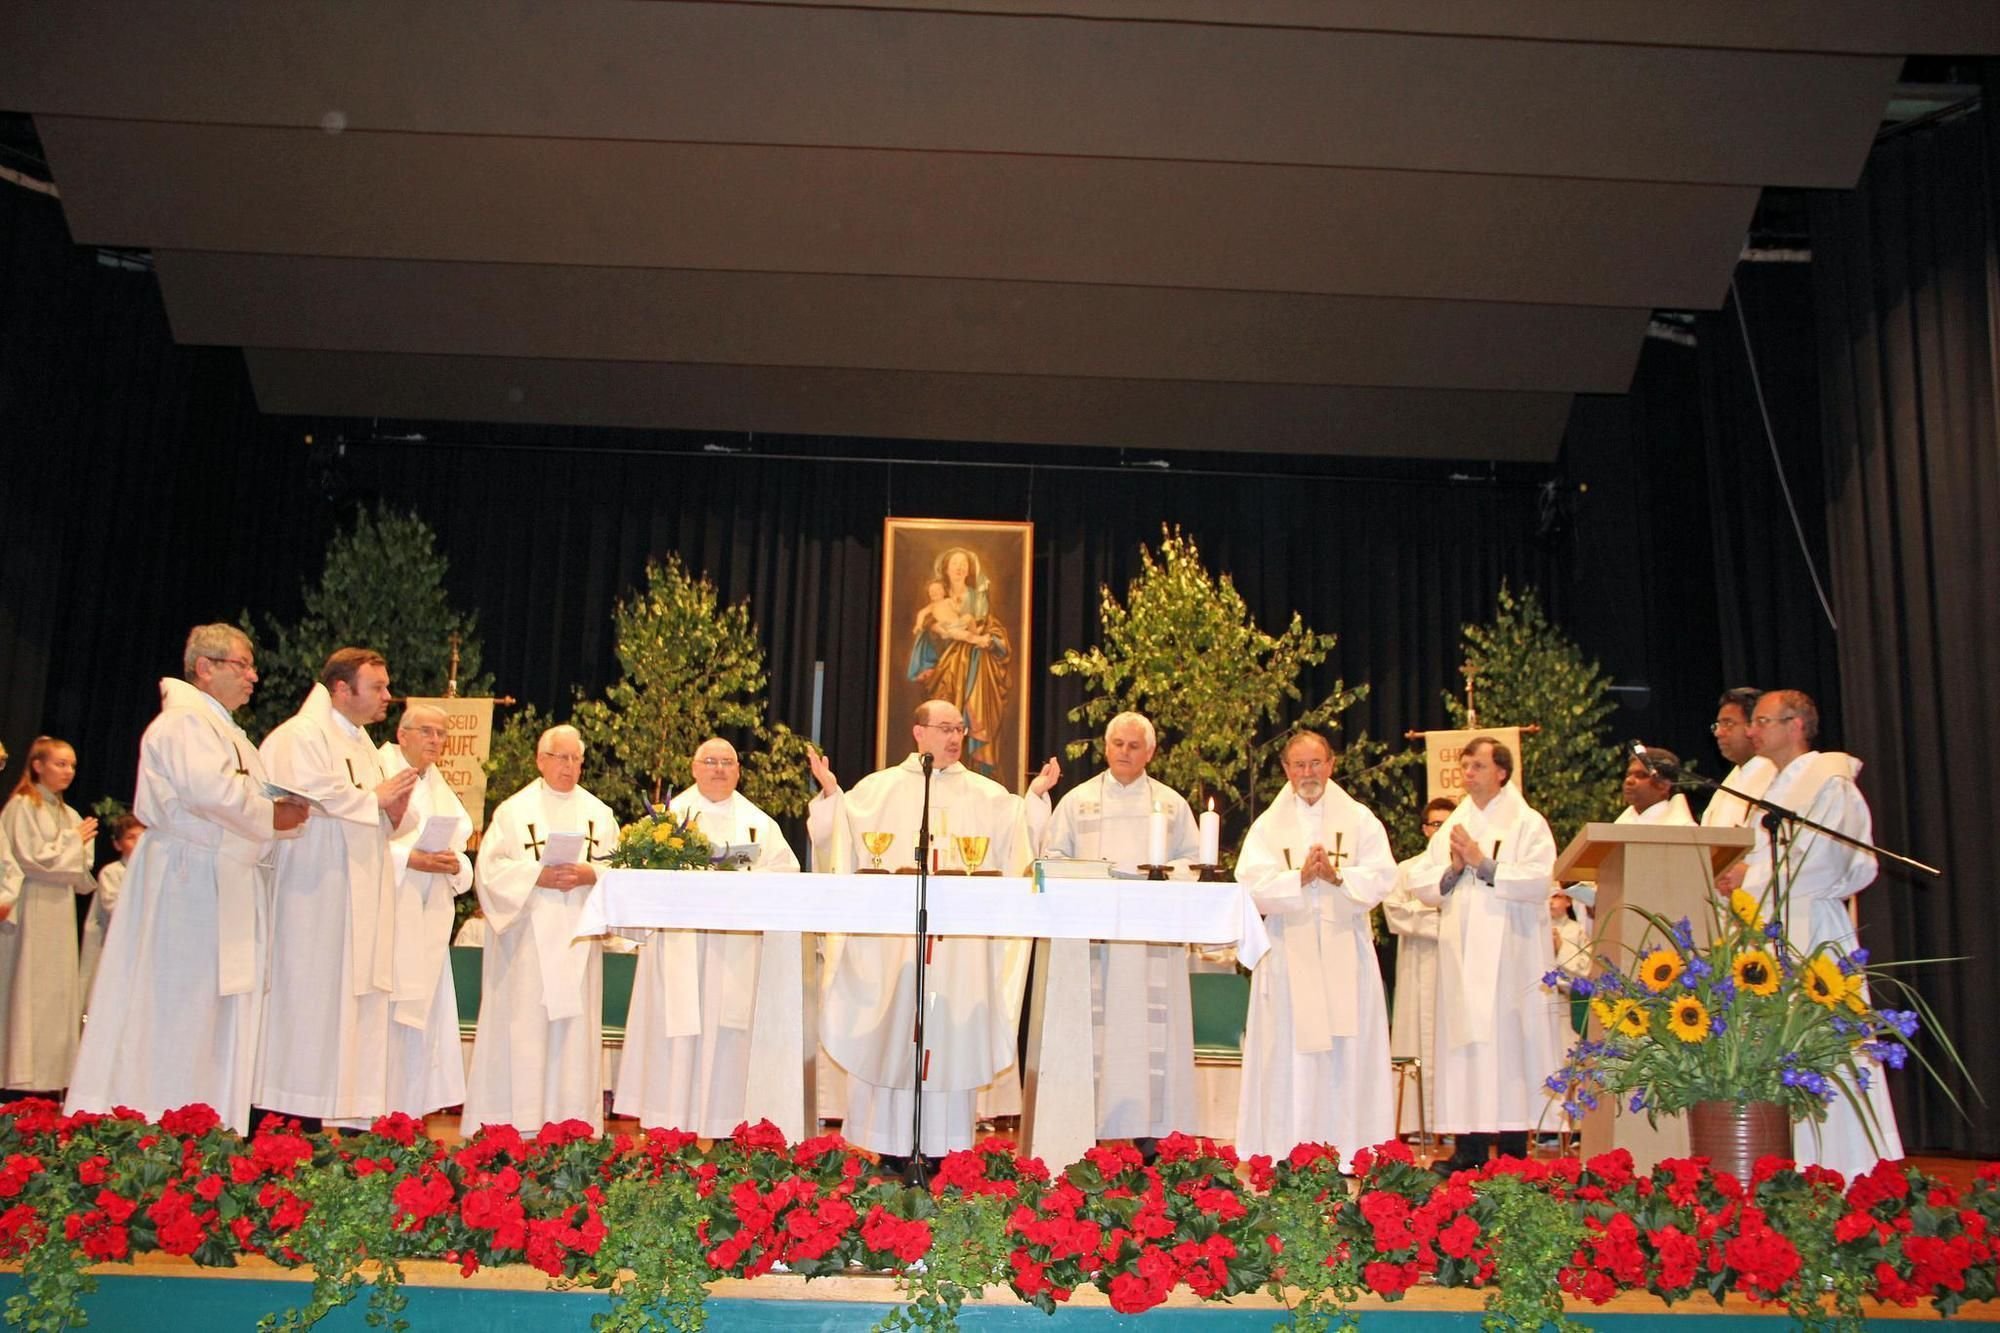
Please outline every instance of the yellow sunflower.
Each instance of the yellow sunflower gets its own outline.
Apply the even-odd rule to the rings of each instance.
[[[1730,898],[1730,906],[1733,913],[1746,925],[1755,930],[1762,930],[1764,923],[1761,916],[1759,900],[1745,890],[1739,888],[1731,891]]]
[[[1709,1037],[1709,1014],[1702,1002],[1693,995],[1676,1000],[1672,1006],[1668,1021],[1669,1030],[1683,1042],[1692,1044],[1704,1041]]]
[[[1830,1009],[1842,1004],[1847,995],[1847,979],[1833,960],[1822,955],[1811,958],[1806,965],[1802,981],[1809,999]]]
[[[1608,1031],[1617,1027],[1619,1009],[1606,999],[1596,998],[1590,1002],[1591,1011],[1601,1026]],[[1630,1001],[1620,1001],[1621,1005]]]
[[[1648,1012],[1634,1001],[1622,1000],[1625,1010],[1618,1016],[1617,1029],[1620,1034],[1628,1038],[1637,1039],[1647,1036],[1650,1030],[1650,1022]]]
[[[1863,1014],[1869,1008],[1865,978],[1860,972],[1844,977],[1845,991],[1843,998],[1850,1011],[1856,1014]]]
[[[1644,958],[1638,970],[1639,979],[1648,989],[1656,993],[1664,992],[1680,977],[1686,966],[1685,961],[1677,951],[1667,946],[1653,951]]]
[[[1734,983],[1741,989],[1755,995],[1766,996],[1775,993],[1779,984],[1779,970],[1774,958],[1764,949],[1749,949],[1736,954],[1733,964]]]

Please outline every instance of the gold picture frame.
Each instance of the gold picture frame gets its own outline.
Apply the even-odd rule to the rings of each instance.
[[[885,520],[876,750],[877,768],[899,762],[911,751],[910,718],[918,704],[932,698],[948,698],[965,712],[969,726],[963,762],[1015,792],[1025,791],[1029,775],[1028,696],[1032,673],[1033,522],[890,518]]]

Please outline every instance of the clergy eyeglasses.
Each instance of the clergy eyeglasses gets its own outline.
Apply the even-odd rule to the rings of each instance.
[[[695,760],[696,765],[718,770],[738,768],[738,759],[723,757],[708,757]]]
[[[254,670],[254,663],[250,659],[222,656],[211,656],[207,659],[218,664],[231,666],[242,672],[250,672]]]
[[[1794,713],[1775,716],[1757,716],[1752,719],[1752,725],[1763,727],[1769,727],[1798,718],[1800,714]]]
[[[969,729],[966,724],[962,723],[926,723],[921,725],[931,729],[937,730],[946,735],[961,735],[966,733]]]
[[[1710,724],[1709,729],[1712,734],[1719,734],[1724,731],[1742,729],[1746,724],[1738,721],[1726,719],[1718,719]]]

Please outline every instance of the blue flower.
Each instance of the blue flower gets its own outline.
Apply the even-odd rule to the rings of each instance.
[[[1566,1115],[1572,1120],[1581,1119],[1584,1112],[1575,1100],[1565,1100],[1562,1104]]]
[[[1836,1014],[1830,1016],[1830,1023],[1836,1033],[1843,1035],[1850,1035],[1860,1029],[1861,1026],[1850,1022],[1840,1015]]]
[[[1728,978],[1724,978],[1717,981],[1712,989],[1713,1000],[1720,1006],[1728,1006],[1735,1003],[1737,996],[1737,989],[1733,980]]]
[[[1540,983],[1544,988],[1553,989],[1560,989],[1563,980],[1565,975],[1560,968],[1554,968],[1542,975]]]
[[[1557,1074],[1547,1077],[1544,1081],[1545,1089],[1552,1094],[1561,1095],[1566,1091],[1567,1081],[1562,1074]]]
[[[1671,927],[1670,932],[1675,943],[1682,951],[1691,951],[1694,947],[1694,939],[1692,927],[1688,918],[1683,917]]]
[[[1855,1079],[1857,1090],[1866,1093],[1869,1089],[1872,1082],[1871,1072],[1865,1068],[1856,1068],[1855,1073]]]
[[[1763,932],[1766,938],[1774,940],[1781,938],[1784,933],[1782,923],[1776,918],[1766,924]]]
[[[1593,995],[1595,987],[1593,983],[1589,978],[1580,976],[1572,978],[1570,984],[1572,997],[1588,999]]]
[[[1728,1027],[1727,1022],[1721,1014],[1717,1014],[1711,1017],[1709,1027],[1712,1035],[1721,1035],[1727,1031]]]
[[[1880,1013],[1881,1018],[1886,1022],[1902,1037],[1906,1040],[1914,1036],[1919,1024],[1918,1015],[1913,1011],[1900,1011],[1884,1009]]]
[[[1805,1075],[1795,1067],[1787,1064],[1781,1070],[1780,1080],[1782,1085],[1788,1087],[1799,1087],[1805,1085]]]
[[[1713,974],[1713,968],[1700,954],[1694,954],[1689,960],[1683,976],[1683,986],[1688,989],[1694,989],[1696,983],[1707,978]]]
[[[1638,1090],[1633,1093],[1628,1103],[1628,1108],[1630,1112],[1636,1113],[1644,1109],[1644,1090]]]
[[[1865,968],[1870,958],[1870,951],[1864,947],[1857,947],[1846,956],[1855,969]]]

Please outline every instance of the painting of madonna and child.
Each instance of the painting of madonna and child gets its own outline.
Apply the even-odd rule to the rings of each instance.
[[[962,755],[965,766],[1016,792],[1025,791],[1026,773],[1033,541],[1032,523],[892,518],[885,521],[876,758],[878,768],[900,762],[911,750],[909,718],[918,704],[933,698],[957,705],[969,726]]]

